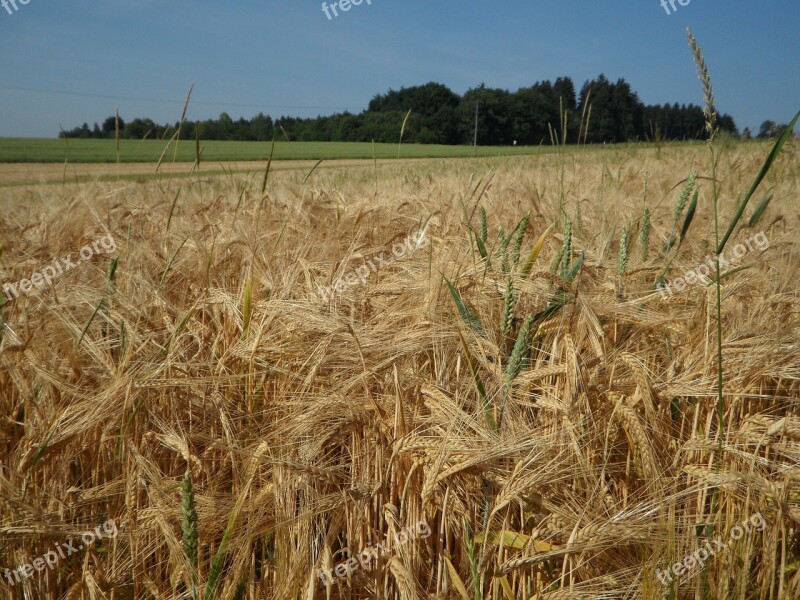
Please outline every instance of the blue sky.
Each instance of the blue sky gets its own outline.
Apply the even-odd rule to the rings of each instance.
[[[101,121],[118,107],[123,118],[150,117],[161,123],[177,121],[189,85],[196,84],[188,119],[214,118],[224,110],[234,118],[257,114],[312,116],[345,110],[361,112],[374,94],[431,81],[441,82],[460,94],[479,83],[514,90],[541,80],[569,74],[578,86],[602,73],[614,80],[623,76],[646,103],[703,102],[684,32],[689,25],[701,44],[710,67],[719,109],[734,116],[738,126],[755,128],[767,118],[786,123],[800,107],[800,2],[796,0],[691,0],[668,16],[658,0],[509,0],[497,4],[472,0],[372,0],[328,20],[318,0],[238,0],[232,3],[207,0],[29,0],[26,6],[17,1],[18,12],[0,10],[0,136],[56,137],[58,130]]]

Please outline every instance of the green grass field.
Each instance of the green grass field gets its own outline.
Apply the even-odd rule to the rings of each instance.
[[[73,163],[113,163],[117,161],[115,140],[73,139],[0,138],[0,163],[62,163],[66,161]],[[373,145],[369,143],[341,142],[281,142],[276,142],[274,160],[364,159],[373,158]],[[269,156],[271,144],[264,142],[201,141],[202,152],[201,160],[211,162],[264,160]],[[167,141],[149,140],[120,140],[120,162],[157,162],[167,146]],[[400,149],[400,158],[442,158],[475,156],[473,147],[461,146],[403,144]],[[517,155],[531,154],[552,150],[548,147],[478,147],[478,156]],[[176,160],[180,162],[193,162],[195,158],[195,144],[191,141],[180,141]],[[398,144],[375,144],[374,150],[377,158],[396,158],[398,154]],[[166,152],[164,160],[171,163],[175,149],[174,143]]]

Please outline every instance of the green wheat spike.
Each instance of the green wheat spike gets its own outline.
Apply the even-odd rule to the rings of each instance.
[[[513,322],[514,310],[516,303],[516,297],[513,286],[513,281],[512,277],[509,277],[507,284],[501,327],[501,339],[505,340],[510,331]]]
[[[482,206],[480,209],[480,240],[485,244],[488,236],[487,217],[485,209]]]
[[[528,212],[522,219],[518,225],[514,237],[511,256],[514,266],[517,267],[519,263],[522,243],[530,220],[530,212]]]

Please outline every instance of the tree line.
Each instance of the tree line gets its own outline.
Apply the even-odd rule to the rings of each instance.
[[[253,118],[233,120],[225,111],[216,119],[160,125],[147,118],[135,118],[127,122],[112,116],[92,128],[86,123],[69,131],[61,131],[60,137],[79,138],[115,138],[117,134],[124,139],[168,139],[180,129],[180,139],[248,141],[269,141],[275,139],[310,141],[398,142],[402,128],[404,142],[425,144],[472,145],[475,134],[475,120],[477,108],[477,144],[482,145],[533,145],[559,143],[566,123],[566,143],[614,143],[618,142],[705,139],[703,108],[693,104],[645,105],[624,78],[613,82],[601,76],[584,84],[579,93],[570,77],[540,82],[513,92],[481,85],[458,95],[444,85],[433,82],[374,95],[365,110],[358,114],[347,112],[309,118],[283,116],[276,118],[260,113]],[[733,118],[725,113],[718,120],[721,129],[734,136],[740,135]],[[775,123],[765,122],[761,132],[765,138],[775,129]]]

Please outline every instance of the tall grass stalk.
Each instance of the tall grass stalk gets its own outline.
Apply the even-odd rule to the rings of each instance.
[[[717,118],[710,75],[700,48],[690,29],[687,28],[687,35],[704,93],[706,126],[709,137],[707,143],[711,173],[714,237],[715,241],[714,256],[714,282],[715,286],[717,374],[716,431],[717,446],[714,464],[717,471],[722,470],[724,441],[726,437],[725,405],[724,392],[724,363],[723,358],[720,257],[730,236],[739,222],[750,199],[770,169],[798,120],[800,113],[799,111],[777,141],[745,197],[739,205],[723,237],[720,240],[719,215],[719,192],[717,174],[719,156],[714,145],[718,128],[716,124]],[[711,499],[710,516],[712,520],[709,535],[714,533],[720,491],[719,486],[714,486]],[[704,597],[709,597],[707,590]]]

